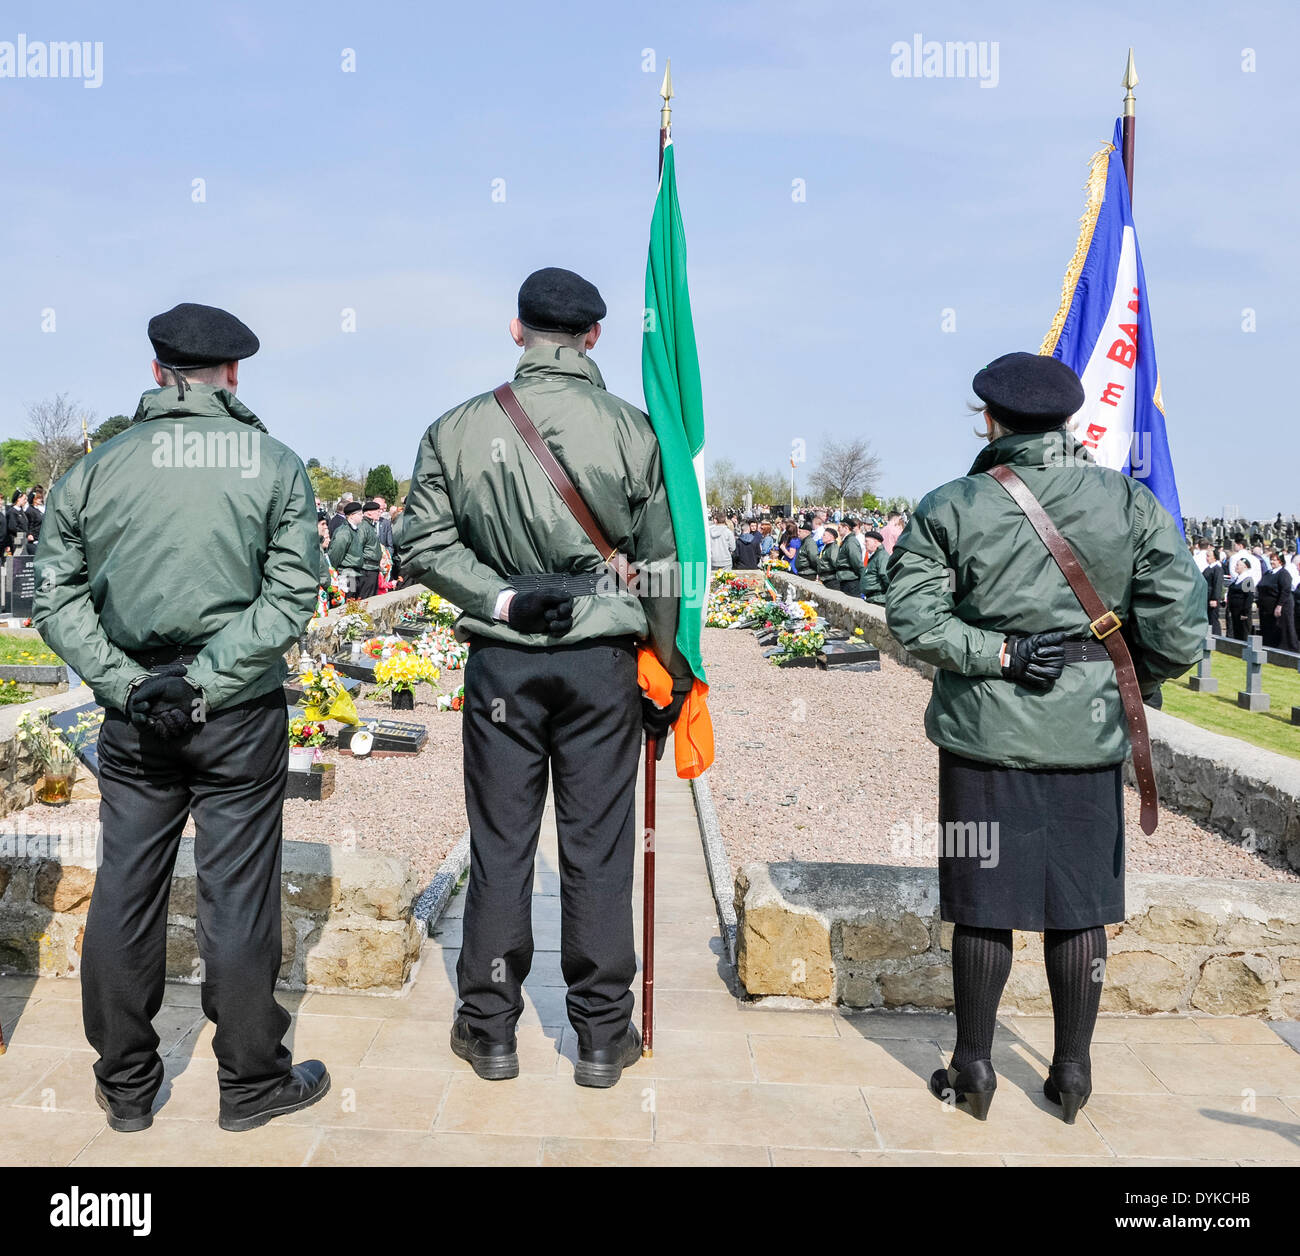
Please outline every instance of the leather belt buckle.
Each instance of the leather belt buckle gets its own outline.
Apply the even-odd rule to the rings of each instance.
[[[1089,625],[1090,630],[1097,640],[1101,641],[1121,627],[1121,620],[1114,611],[1107,611],[1103,615],[1092,621]],[[1106,625],[1103,630],[1102,625]]]

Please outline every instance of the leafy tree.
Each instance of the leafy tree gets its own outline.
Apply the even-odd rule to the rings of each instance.
[[[19,488],[28,489],[35,483],[33,465],[37,451],[37,441],[12,438],[0,443],[0,486],[3,490],[4,500],[8,500],[14,490]]]
[[[131,424],[130,417],[123,415],[115,415],[107,419],[91,432],[92,445],[97,446],[126,430]]]
[[[93,417],[92,413],[81,408],[64,393],[51,399],[32,403],[28,406],[28,426],[37,446],[32,465],[32,474],[47,488],[84,454],[82,431],[83,422],[88,426]]]
[[[321,466],[318,461],[315,467],[308,467],[308,476],[312,483],[315,494],[324,503],[332,503],[338,499],[345,490],[342,478],[334,474],[328,469]]]
[[[380,464],[370,470],[365,479],[364,492],[367,500],[377,495],[382,496],[391,505],[397,501],[398,484],[388,464]]]
[[[308,459],[305,464],[305,467],[309,472],[314,469],[319,468],[321,465],[318,459],[313,457]]]

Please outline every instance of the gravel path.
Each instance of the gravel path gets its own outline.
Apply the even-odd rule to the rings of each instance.
[[[931,686],[919,673],[883,657],[880,673],[839,673],[773,667],[764,658],[753,632],[706,628],[703,647],[716,740],[716,760],[708,778],[733,868],[749,861],[802,860],[928,865],[932,856],[894,853],[890,833],[896,822],[919,826],[937,817],[938,750],[924,736],[923,717]],[[1162,806],[1160,827],[1150,838],[1140,831],[1138,791],[1126,788],[1127,867],[1129,871],[1238,878],[1300,881],[1300,876],[1284,866],[1272,865],[1178,812]]]
[[[461,713],[436,710],[436,692],[427,686],[419,686],[415,710],[394,712],[389,701],[357,700],[358,715],[364,718],[389,718],[426,725],[430,733],[419,755],[360,759],[327,748],[323,760],[335,764],[335,791],[331,798],[318,802],[287,800],[284,805],[284,838],[343,845],[406,858],[423,887],[428,884],[443,859],[467,829],[462,774]],[[39,834],[70,826],[94,826],[98,820],[98,796],[54,807],[37,804],[5,817],[3,823],[9,830]],[[461,682],[463,671],[445,672],[441,692],[452,692]],[[78,782],[78,793],[94,782],[83,767]],[[194,836],[193,820],[187,823],[185,834]]]

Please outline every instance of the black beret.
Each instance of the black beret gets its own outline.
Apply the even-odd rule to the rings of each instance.
[[[342,509],[343,516],[349,516],[355,513],[362,511],[364,508],[362,504],[354,501],[347,503]]]
[[[378,510],[382,509],[379,503],[373,500],[367,500],[362,507],[364,511]]]
[[[997,358],[976,374],[971,388],[986,405],[991,416],[1004,427],[1015,432],[1044,432],[1060,426],[1081,408],[1085,399],[1084,389],[1078,377],[1070,367],[1053,357],[1025,352],[1014,352]]]
[[[529,329],[574,334],[584,332],[605,317],[606,306],[596,287],[572,271],[550,267],[533,272],[522,284],[518,296],[518,317]]]
[[[852,516],[848,516],[843,521],[845,525],[851,529],[857,526],[858,520]]]
[[[317,515],[318,519],[318,522],[327,522],[329,517],[327,511],[323,509],[318,509]]]
[[[149,320],[148,335],[158,361],[165,366],[194,367],[219,365],[252,357],[260,347],[259,339],[244,323],[226,311],[213,307],[190,303],[183,303]]]
[[[883,544],[883,537],[879,532],[873,529],[868,531],[864,534],[864,538],[873,538],[875,539]]]

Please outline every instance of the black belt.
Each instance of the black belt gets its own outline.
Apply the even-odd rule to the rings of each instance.
[[[596,571],[579,573],[529,573],[513,575],[506,580],[509,586],[519,592],[548,592],[570,597],[607,595],[616,595],[618,591],[617,578],[608,567]]]
[[[143,651],[124,651],[132,661],[147,669],[178,662],[187,663],[192,662],[204,647],[200,644],[170,644]]]
[[[1090,637],[1089,638],[1070,640],[1061,643],[1064,651],[1064,662],[1071,663],[1110,662],[1110,656],[1104,644],[1098,639]]]

